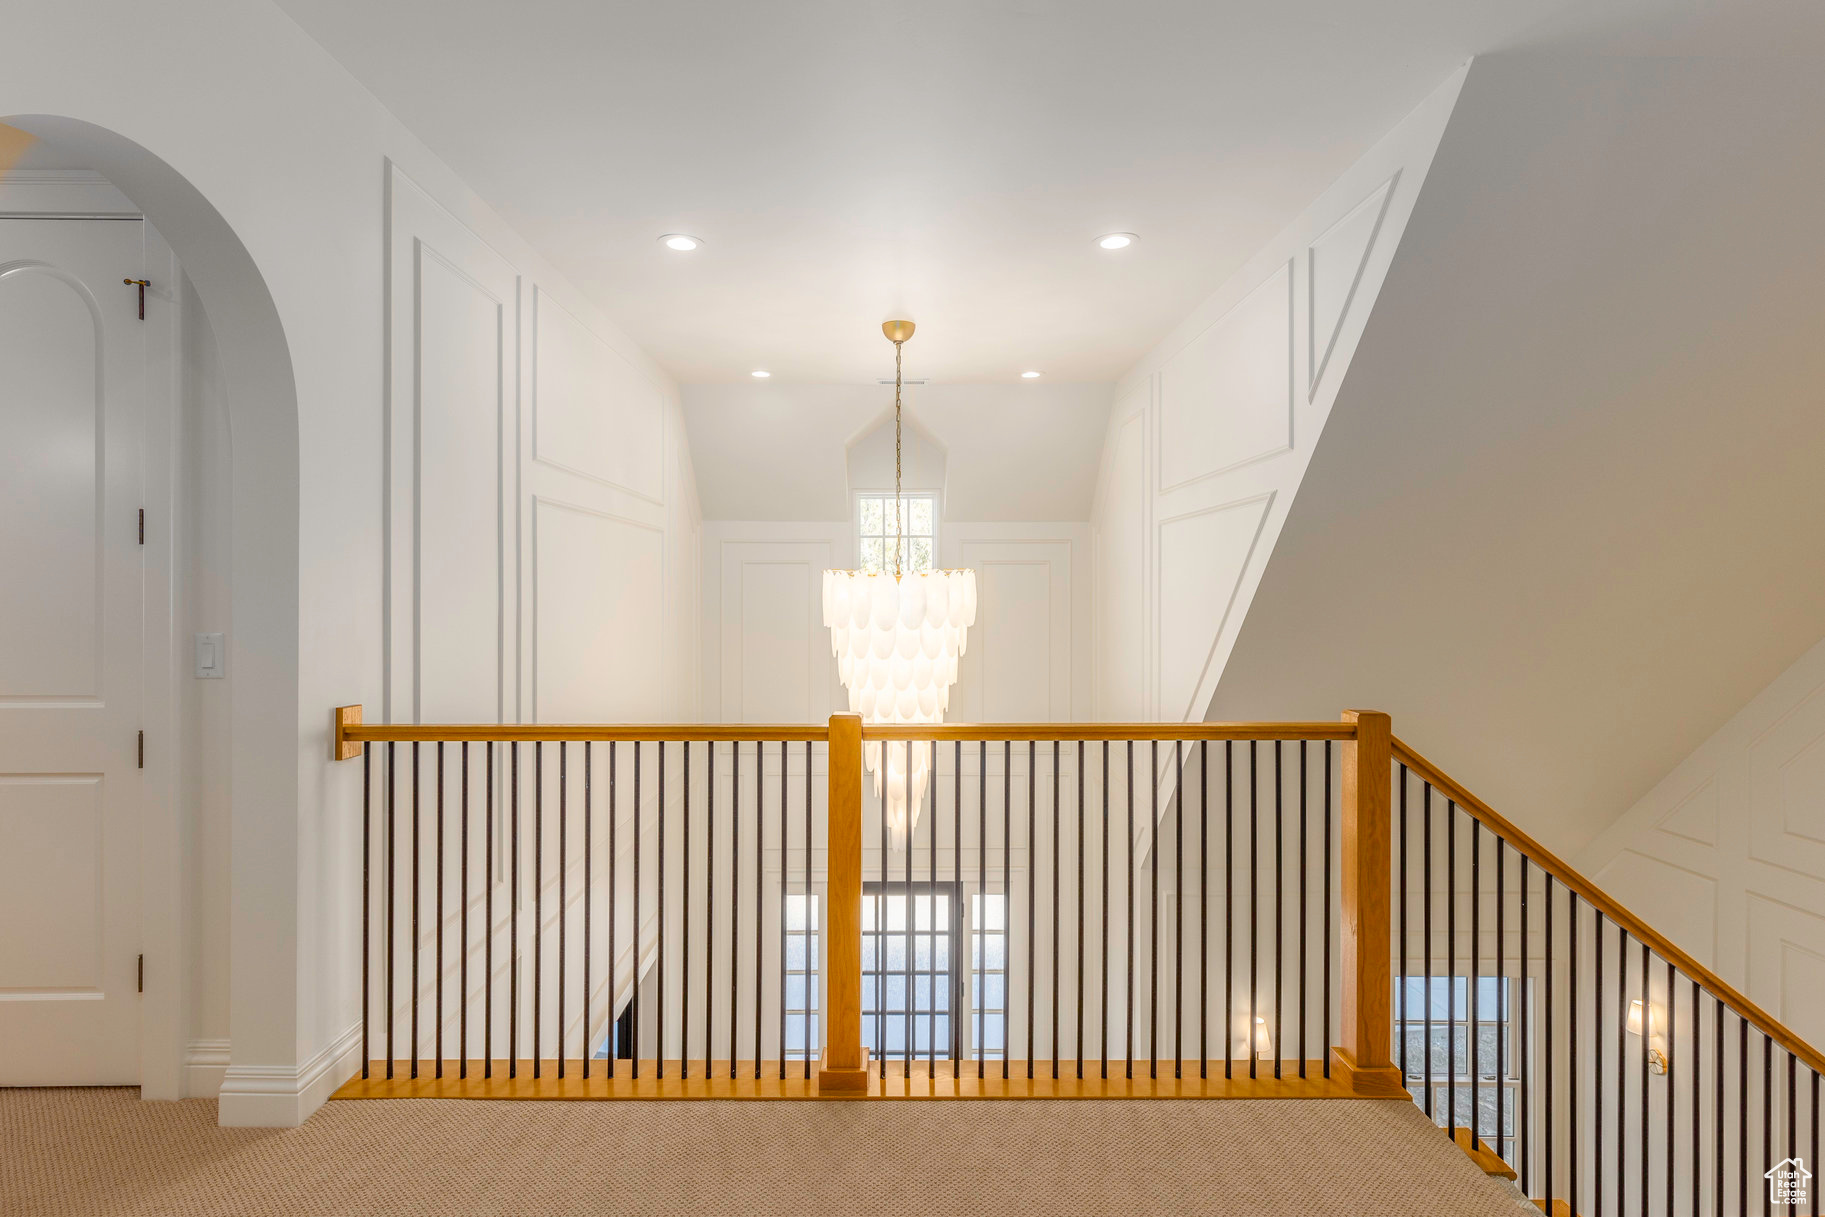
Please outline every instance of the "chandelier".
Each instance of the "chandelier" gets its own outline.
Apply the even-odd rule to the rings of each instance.
[[[911,321],[888,321],[881,327],[896,351],[894,539],[890,571],[826,570],[823,587],[823,614],[851,710],[868,723],[942,723],[977,608],[976,574],[969,570],[904,570],[904,512],[901,505],[902,347],[915,331]],[[929,781],[929,749],[904,742],[867,742],[863,757],[882,805],[886,826],[897,835],[909,837]]]

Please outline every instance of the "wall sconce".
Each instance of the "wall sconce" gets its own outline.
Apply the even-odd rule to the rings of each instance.
[[[1627,1017],[1627,1030],[1631,1035],[1640,1036],[1644,1034],[1644,1021],[1648,1042],[1648,1063],[1650,1071],[1658,1076],[1668,1072],[1668,1061],[1662,1046],[1664,1039],[1658,1035],[1657,1021],[1652,1007],[1644,1007],[1644,1001],[1634,1000],[1630,1005]]]

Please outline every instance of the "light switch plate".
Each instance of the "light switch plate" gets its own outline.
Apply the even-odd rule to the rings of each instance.
[[[225,657],[224,634],[218,633],[200,633],[195,636],[195,676],[199,679],[222,679],[225,675]]]

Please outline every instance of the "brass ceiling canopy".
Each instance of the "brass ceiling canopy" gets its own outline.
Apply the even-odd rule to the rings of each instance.
[[[897,345],[906,341],[913,336],[915,329],[914,323],[907,320],[890,320],[882,324],[882,330],[887,339]]]

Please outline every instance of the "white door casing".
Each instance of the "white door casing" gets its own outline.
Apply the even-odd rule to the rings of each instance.
[[[141,545],[146,347],[135,291],[122,278],[144,278],[145,238],[141,221],[0,220],[0,363],[7,386],[0,402],[0,632],[0,864],[0,1084],[131,1084],[141,1080],[138,979],[142,773],[137,742],[143,715],[144,550]]]

